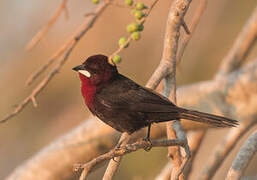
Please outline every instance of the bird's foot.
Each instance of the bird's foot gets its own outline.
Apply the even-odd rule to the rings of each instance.
[[[114,148],[112,151],[115,151],[113,152],[121,150],[121,143],[118,143]],[[112,160],[117,163],[119,162],[114,158],[116,157],[112,157]]]
[[[151,138],[145,137],[147,138],[143,138],[143,141],[147,142],[147,144],[144,148],[145,151],[149,152],[150,151],[152,147],[152,143],[150,139]]]

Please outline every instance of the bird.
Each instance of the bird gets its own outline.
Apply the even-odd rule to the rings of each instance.
[[[148,126],[148,130],[145,139],[150,141],[150,131],[152,123],[157,123],[183,119],[199,122],[206,123],[216,127],[234,127],[238,125],[238,121],[228,118],[207,113],[183,108],[176,105],[167,98],[160,94],[148,88],[142,86],[125,76],[119,73],[116,64],[111,61],[111,59],[104,55],[99,54],[88,57],[81,65],[79,65],[73,68],[74,71],[78,72],[81,83],[81,92],[86,105],[93,115],[96,116],[105,123],[120,132],[125,132],[131,134],[140,129]]]

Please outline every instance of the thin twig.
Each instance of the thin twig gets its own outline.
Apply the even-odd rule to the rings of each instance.
[[[103,154],[104,155],[99,156],[87,163],[82,165],[77,165],[77,168],[76,166],[75,170],[84,169],[84,179],[92,169],[95,166],[100,163],[104,161],[109,160],[115,157],[122,156],[129,153],[136,151],[140,149],[145,149],[149,147],[159,147],[176,146],[181,145],[185,142],[178,140],[168,140],[164,139],[166,140],[152,140],[151,143],[148,141],[141,140],[136,142],[132,144],[128,144],[119,148],[115,148],[107,153]]]
[[[30,76],[26,82],[26,84],[30,84],[43,72],[54,62],[54,60],[61,56],[65,51],[69,51],[69,48],[73,48],[86,32],[92,27],[94,23],[109,4],[109,3],[113,1],[110,0],[108,1],[103,2],[105,3],[100,4],[92,15],[86,19],[85,23],[81,25],[81,26],[77,32],[73,35],[71,39],[66,42],[49,60],[46,64],[41,67],[40,69]],[[46,76],[49,78],[46,78],[34,89],[32,93],[19,104],[12,113],[9,114],[1,120],[0,119],[0,123],[1,123],[5,122],[13,117],[23,110],[26,105],[40,92],[47,83],[46,82],[50,81],[54,75],[57,73],[51,73],[54,71],[52,71],[48,74],[55,74],[52,76]],[[147,14],[148,16],[149,14],[158,1],[159,0],[155,0],[154,2],[149,9],[149,10]],[[146,17],[141,21],[144,23]],[[63,60],[66,61],[68,57],[68,55],[67,58]],[[58,70],[62,67],[60,66]]]
[[[104,11],[109,4],[109,0],[107,3],[103,3],[99,5],[95,11],[95,15],[93,16],[88,17],[84,23],[80,26],[78,30],[67,43],[59,49],[55,55],[58,56],[63,52],[64,54],[57,64],[49,73],[36,87],[28,97],[27,97],[16,107],[14,111],[1,120],[0,119],[0,123],[4,123],[5,122],[16,115],[23,110],[30,101],[38,95],[49,82],[59,71],[68,58],[72,49],[76,46],[79,41],[84,35],[93,25],[95,22]],[[52,57],[47,64],[49,65],[49,62],[51,63],[53,60]],[[47,66],[43,66],[44,70]]]
[[[60,16],[63,10],[65,11],[66,18],[68,18],[69,14],[66,6],[67,2],[67,0],[62,0],[62,2],[59,6],[55,13],[45,27],[36,34],[26,46],[25,50],[29,50],[36,46],[42,38],[53,25],[57,20]]]
[[[89,13],[85,13],[84,16],[84,17],[93,16],[91,15],[96,15],[95,12],[87,12]]]
[[[244,25],[243,29],[239,34],[233,46],[225,58],[223,59],[219,69],[217,73],[216,74],[216,78],[218,78],[236,69],[241,66],[241,65],[252,48],[257,38],[257,7],[256,7],[252,15],[249,19],[245,26]]]
[[[235,159],[232,164],[232,166],[229,171],[227,175],[226,180],[240,180],[240,179],[244,172],[246,168],[252,159],[254,155],[257,151],[257,131],[255,131],[246,141],[242,147],[240,149]]]
[[[81,31],[82,33],[82,37],[93,25],[96,19],[102,13],[102,9],[105,9],[105,6],[109,5],[110,4],[108,3],[112,1],[107,1],[106,3],[103,3],[98,6],[93,12],[88,13],[84,16],[89,17],[89,18],[85,20],[85,23],[81,25],[81,26],[71,38],[60,48],[55,53],[49,60],[28,78],[25,84],[28,85],[32,84],[32,82],[36,79],[57,59],[67,50],[69,46],[73,44],[81,38]],[[85,32],[83,32],[84,31],[83,28],[85,28]],[[89,25],[88,26],[88,27],[85,26]],[[103,5],[104,7],[102,7]]]
[[[200,175],[198,179],[201,180],[209,180],[213,177],[217,170],[221,165],[224,161],[228,154],[230,153],[233,148],[237,143],[242,136],[253,126],[257,123],[257,119],[253,121],[251,121],[241,122],[239,126],[236,128],[231,129],[227,135],[221,143],[217,146],[209,160],[206,162],[205,166]]]
[[[40,76],[38,75],[41,75],[49,66],[65,52],[72,43],[74,43],[74,41],[72,38],[71,40],[67,42],[56,52],[55,53],[48,61],[35,72],[29,76],[29,77],[26,81],[25,83],[27,86],[32,84],[32,82]]]

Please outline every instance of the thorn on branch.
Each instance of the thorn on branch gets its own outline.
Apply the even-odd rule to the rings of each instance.
[[[30,98],[32,102],[34,107],[36,108],[38,105],[36,100],[34,96],[30,96],[32,97]]]
[[[182,19],[181,24],[183,28],[188,35],[190,34],[190,31],[184,20],[185,19]]]
[[[93,12],[90,12],[83,15],[86,17],[95,15],[97,14]]]

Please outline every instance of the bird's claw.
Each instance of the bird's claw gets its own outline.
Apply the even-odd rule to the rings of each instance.
[[[144,150],[148,152],[150,151],[152,147],[152,143],[150,139],[146,137],[147,138],[143,138],[143,142],[144,141],[148,143],[148,145],[144,147]]]

